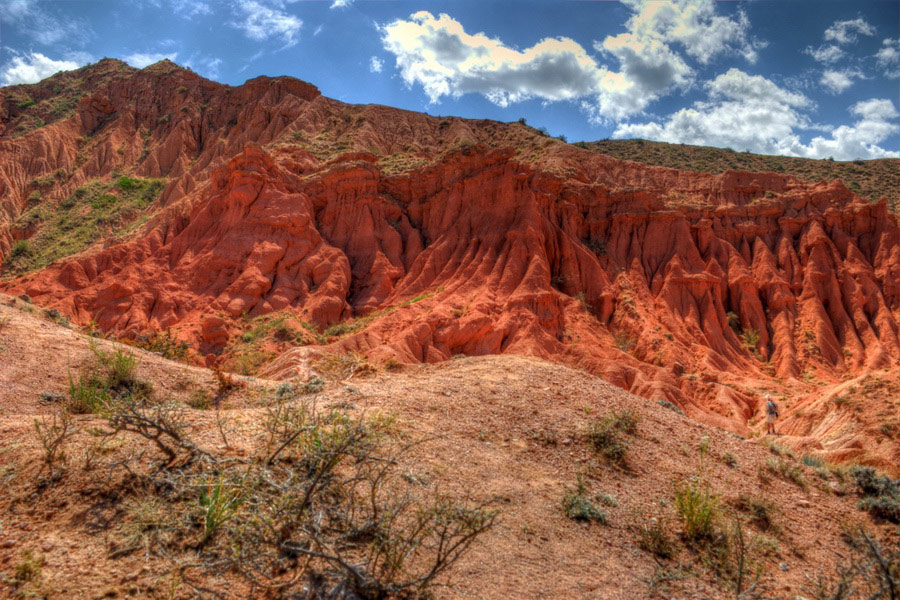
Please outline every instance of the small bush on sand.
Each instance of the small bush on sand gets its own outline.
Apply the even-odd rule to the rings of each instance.
[[[587,435],[588,442],[597,453],[608,462],[619,465],[624,464],[627,452],[627,441],[623,439],[623,434],[635,435],[639,418],[636,412],[629,410],[619,412],[615,411],[602,418],[591,423],[588,428]]]
[[[76,414],[99,413],[106,409],[111,402],[133,399],[144,400],[150,396],[153,388],[149,383],[138,379],[135,373],[137,360],[134,354],[118,349],[112,352],[103,351],[95,347],[93,351],[95,356],[94,362],[75,376],[69,373],[69,396],[67,407],[69,411]]]
[[[444,574],[494,522],[497,512],[484,506],[456,499],[403,477],[411,465],[406,451],[414,444],[398,443],[393,417],[386,415],[355,416],[342,410],[318,408],[315,397],[299,395],[287,386],[272,394],[260,423],[256,445],[242,461],[208,452],[192,439],[179,403],[125,401],[112,403],[104,415],[108,424],[102,436],[129,436],[152,451],[163,460],[152,462],[153,453],[143,448],[131,464],[114,457],[105,462],[111,473],[125,465],[129,474],[123,510],[129,517],[118,530],[117,555],[139,551],[167,559],[182,584],[202,595],[227,596],[237,581],[277,598],[425,598],[435,579]]]
[[[597,521],[604,524],[608,523],[605,512],[591,501],[584,483],[581,477],[579,476],[576,488],[572,489],[568,488],[562,500],[562,507],[565,514],[568,518],[580,521]]]
[[[668,521],[660,517],[649,519],[646,525],[639,525],[637,529],[638,537],[638,545],[641,549],[650,553],[660,558],[667,559],[671,558],[678,554],[679,548],[676,540],[670,535],[671,527]]]
[[[715,526],[719,513],[719,498],[708,486],[701,482],[699,478],[695,478],[676,483],[675,487],[674,504],[681,521],[683,538],[688,542],[696,543],[711,539],[715,531]]]

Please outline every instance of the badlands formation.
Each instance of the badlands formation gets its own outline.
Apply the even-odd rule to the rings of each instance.
[[[212,82],[165,60],[140,71],[109,59],[32,85],[4,88],[0,128],[0,259],[5,259],[0,289],[113,338],[140,340],[165,332],[187,345],[190,362],[280,380],[312,376],[311,361],[332,354],[354,353],[375,365],[441,363],[454,357],[508,354],[539,358],[586,371],[638,396],[671,403],[697,421],[749,437],[763,432],[763,397],[769,392],[783,403],[782,430],[799,449],[897,472],[900,383],[900,229],[887,201],[859,197],[839,180],[810,182],[771,172],[696,173],[615,159],[547,136],[525,124],[437,117],[375,105],[350,105],[322,96],[314,86],[288,77],[258,77],[236,88]],[[135,188],[161,192],[113,218],[95,218],[95,228],[77,244],[58,242],[79,226],[53,217],[61,209],[86,222]],[[99,186],[106,194],[83,202]]]

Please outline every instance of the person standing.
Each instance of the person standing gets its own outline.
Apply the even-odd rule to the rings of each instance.
[[[778,407],[770,394],[766,394],[766,412],[767,434],[776,435],[775,426],[776,421],[779,416]]]

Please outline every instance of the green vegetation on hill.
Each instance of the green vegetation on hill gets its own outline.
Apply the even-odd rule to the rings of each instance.
[[[15,85],[0,89],[0,134],[10,134],[15,137],[56,121],[64,119],[73,114],[81,98],[106,83],[134,72],[135,70],[122,61],[107,59],[76,70],[61,72],[35,84]]]
[[[28,230],[37,228],[37,233],[28,239],[17,242],[3,264],[3,275],[16,276],[46,267],[55,261],[82,251],[98,240],[126,232],[129,225],[134,225],[150,205],[157,199],[165,184],[164,180],[121,177],[114,181],[95,181],[77,189],[53,210],[44,204],[39,204],[23,214],[14,224],[14,228]]]
[[[890,206],[896,211],[900,189],[900,159],[889,159],[846,161],[820,160],[790,157],[761,155],[725,149],[633,139],[629,140],[607,140],[592,142],[577,142],[577,146],[617,158],[646,164],[699,172],[720,173],[729,170],[743,170],[757,172],[768,171],[792,175],[804,180],[813,182],[841,179],[848,188],[865,197],[875,200],[886,197]]]

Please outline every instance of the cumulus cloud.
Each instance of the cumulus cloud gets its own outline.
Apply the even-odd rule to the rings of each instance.
[[[678,44],[685,54],[704,64],[718,53],[736,53],[751,61],[756,59],[756,48],[762,45],[747,38],[747,18],[740,11],[735,18],[718,16],[711,0],[692,1],[684,0],[669,3],[626,0],[633,12],[626,24],[626,32],[595,43],[594,49],[619,63],[618,71],[602,65],[579,44],[570,38],[546,38],[525,49],[516,49],[483,33],[467,33],[460,22],[443,13],[437,17],[426,11],[414,13],[407,19],[399,19],[381,27],[383,47],[394,55],[401,76],[408,85],[420,84],[431,101],[436,102],[445,96],[457,97],[467,93],[481,94],[499,106],[537,97],[546,101],[579,100],[593,119],[619,119],[641,112],[654,100],[674,89],[690,86],[696,73],[673,46]]]
[[[166,59],[170,60],[174,62],[177,57],[177,52],[170,53],[135,53],[125,56],[123,60],[135,68],[142,69],[150,65]]]
[[[643,47],[651,40],[662,43],[676,43],[682,45],[687,54],[706,64],[717,54],[728,52],[740,54],[750,62],[755,62],[757,56],[756,49],[764,45],[758,41],[748,39],[747,34],[750,25],[745,13],[738,11],[735,19],[716,14],[714,4],[709,1],[676,0],[672,2],[658,2],[642,0],[623,0],[635,12],[626,23],[627,32],[606,39],[603,44],[632,44],[636,47]]]
[[[857,119],[852,126],[841,125],[833,130],[830,138],[818,137],[813,138],[809,145],[798,147],[799,155],[814,158],[832,157],[838,160],[845,160],[879,158],[896,158],[899,152],[884,149],[877,145],[900,130],[896,121],[900,116],[890,99],[871,99],[859,102],[850,107],[850,111]]]
[[[383,66],[383,61],[379,58],[373,55],[370,59],[369,66],[370,72],[374,73],[378,73],[382,72]]]
[[[444,13],[436,18],[430,13],[424,11],[412,14],[409,20],[397,20],[382,28],[384,48],[394,54],[402,76],[407,84],[420,83],[432,102],[436,102],[443,96],[459,96],[466,93],[481,93],[500,106],[533,97],[554,100],[572,99],[584,96],[596,90],[602,73],[597,64],[580,45],[568,38],[546,39],[522,51],[505,46],[501,41],[480,33],[472,35],[465,32],[461,24]]]
[[[824,36],[825,41],[834,41],[840,44],[845,44],[855,42],[859,34],[868,36],[872,36],[875,32],[875,28],[861,17],[856,19],[843,21],[837,21],[825,31]]]
[[[833,63],[841,59],[845,54],[842,49],[835,45],[823,45],[815,49],[809,45],[803,52],[813,57],[817,62],[827,63]]]
[[[271,39],[281,40],[287,48],[294,45],[299,41],[299,33],[303,23],[301,19],[284,11],[285,0],[237,0],[234,5],[235,11],[234,20],[229,25],[243,31],[248,38],[258,41],[265,41]]]
[[[828,69],[823,72],[820,82],[831,94],[838,94],[843,92],[852,86],[854,79],[860,79],[864,78],[863,73],[857,69],[832,70]]]
[[[345,8],[351,5],[354,0],[334,0],[330,6],[331,9]]]
[[[883,68],[885,76],[892,78],[900,78],[900,38],[896,39],[887,38],[883,40],[882,46],[875,55],[879,67]]]
[[[796,131],[815,129],[803,111],[814,106],[805,95],[784,89],[762,76],[752,76],[733,68],[706,84],[707,100],[694,103],[693,107],[681,109],[658,122],[622,124],[614,132],[615,137],[637,137],[673,143],[682,143],[731,148],[765,154],[775,154],[813,158],[833,157],[840,160],[897,156],[877,145],[900,128],[891,121],[898,115],[890,100],[876,99],[854,104],[849,111],[858,119],[852,126],[842,126],[831,131],[829,138],[818,136],[805,146]]]
[[[5,86],[9,85],[35,83],[58,72],[76,69],[84,64],[71,60],[53,60],[40,53],[34,52],[26,54],[15,56],[0,68],[0,85]]]

